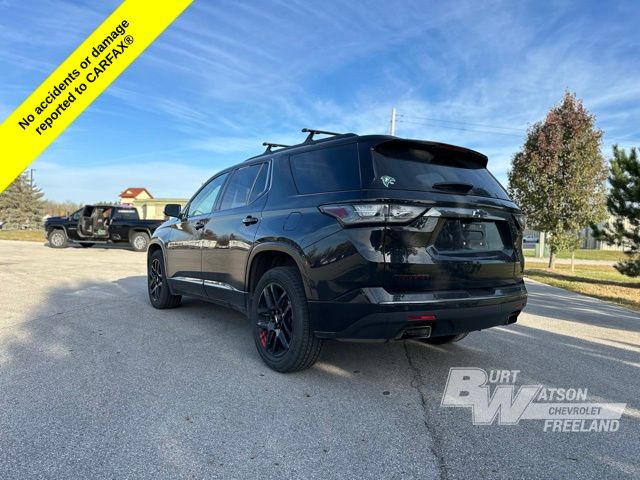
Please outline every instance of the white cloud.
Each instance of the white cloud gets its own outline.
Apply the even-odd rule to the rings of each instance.
[[[203,166],[208,152],[220,166],[260,152],[262,140],[296,143],[305,137],[298,131],[303,126],[361,133],[387,133],[392,105],[404,116],[398,126],[398,135],[461,144],[481,151],[490,157],[490,167],[503,182],[512,154],[521,146],[527,125],[543,118],[549,107],[559,101],[565,88],[576,91],[604,128],[606,147],[615,140],[622,144],[638,142],[637,126],[640,115],[640,73],[634,56],[639,42],[626,28],[624,6],[609,5],[614,22],[594,17],[582,7],[570,4],[538,5],[505,1],[482,3],[467,1],[426,5],[422,2],[335,1],[321,7],[302,0],[270,2],[196,2],[109,88],[99,106],[90,107],[91,121],[70,127],[79,129],[118,122],[132,130],[131,117],[152,123],[155,131],[141,133],[150,137],[169,134],[175,149],[129,157],[130,145],[109,148],[109,157],[95,151],[98,160],[109,167],[66,167],[62,156],[47,155],[40,176],[54,196],[76,193],[88,202],[97,200],[88,194],[112,195],[136,183],[159,192],[184,191],[183,196],[214,172]],[[17,1],[10,5],[19,18],[34,18],[28,39],[23,39],[21,22],[0,19],[1,65],[12,65],[0,94],[0,109],[28,93],[19,74],[34,77],[28,69],[47,70],[52,68],[51,51],[61,60],[83,33],[65,26],[69,18],[84,25],[96,25],[116,1],[98,9],[68,1],[56,2],[56,15],[32,16],[34,7]],[[69,130],[55,144],[80,152],[92,149],[90,135],[71,137]],[[523,131],[501,130],[502,134],[485,133],[488,129],[463,123],[505,126]],[[360,67],[372,70],[368,79],[357,75]],[[419,118],[439,119],[462,124],[423,121]],[[54,3],[38,4],[44,14]],[[111,181],[112,167],[121,174]]]

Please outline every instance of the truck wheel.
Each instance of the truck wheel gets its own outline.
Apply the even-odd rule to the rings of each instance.
[[[80,243],[80,245],[84,248],[89,248],[95,245],[93,244],[95,243]]]
[[[434,337],[422,339],[420,341],[430,344],[437,344],[437,345],[457,342],[461,340],[466,337],[469,333],[461,333],[461,334],[441,336]]]
[[[67,247],[68,243],[68,239],[65,231],[60,229],[56,229],[51,232],[48,237],[49,245],[53,248],[63,248]]]
[[[316,362],[322,347],[322,340],[315,337],[311,329],[306,296],[298,270],[292,267],[277,267],[266,272],[259,281],[252,297],[250,314],[255,344],[262,359],[271,369],[284,373],[292,372],[309,368]]]
[[[148,257],[148,292],[150,301],[153,307],[160,309],[176,308],[181,302],[181,296],[171,294],[165,272],[163,255],[161,250],[157,250]]]
[[[146,251],[150,240],[148,234],[144,232],[136,232],[131,235],[130,243],[134,250],[141,252]]]

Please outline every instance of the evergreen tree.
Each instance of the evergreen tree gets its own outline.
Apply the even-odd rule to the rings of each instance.
[[[550,257],[549,266],[553,269],[556,253],[560,250],[574,251],[579,245],[579,230],[605,218],[605,194],[606,164],[601,152],[602,131],[595,127],[595,119],[572,93],[566,91],[562,102],[551,109],[544,120],[533,125],[529,128],[523,148],[513,156],[511,169],[508,174],[510,195],[520,206],[526,215],[528,224],[535,229],[550,233]]]
[[[39,228],[42,224],[42,218],[44,209],[43,192],[31,183],[28,177],[23,173],[0,194],[0,221],[4,222],[3,228],[18,229]]]
[[[628,156],[624,149],[614,146],[609,175],[608,179],[611,187],[607,201],[607,209],[614,219],[602,228],[592,224],[595,238],[611,244],[626,247],[627,259],[614,266],[621,273],[633,277],[640,276],[640,159],[635,148],[632,148]]]

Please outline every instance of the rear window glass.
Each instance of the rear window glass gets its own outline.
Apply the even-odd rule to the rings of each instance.
[[[346,145],[316,150],[292,156],[290,160],[293,177],[298,191],[303,194],[352,190],[361,189],[357,145],[354,143]]]
[[[132,208],[130,209],[116,209],[113,218],[117,220],[118,219],[137,219],[138,217],[138,213],[136,209]]]
[[[506,192],[495,178],[475,158],[473,153],[460,150],[438,147],[413,148],[405,145],[391,143],[387,145],[380,145],[373,150],[372,154],[375,177],[371,185],[372,188],[384,188],[404,190],[433,191],[437,192],[475,195],[505,199],[509,198]]]
[[[267,163],[263,163],[260,168],[260,171],[256,179],[250,194],[249,198],[248,203],[251,203],[259,197],[262,193],[266,191],[267,187],[268,179],[268,171],[269,167]]]

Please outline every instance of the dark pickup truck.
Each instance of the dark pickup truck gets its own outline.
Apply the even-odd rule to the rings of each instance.
[[[141,220],[135,208],[117,205],[87,205],[70,215],[59,217],[49,217],[44,224],[47,240],[52,248],[65,248],[69,242],[75,242],[87,248],[99,243],[129,243],[135,251],[146,251],[148,246],[150,237],[154,231],[164,220]]]

